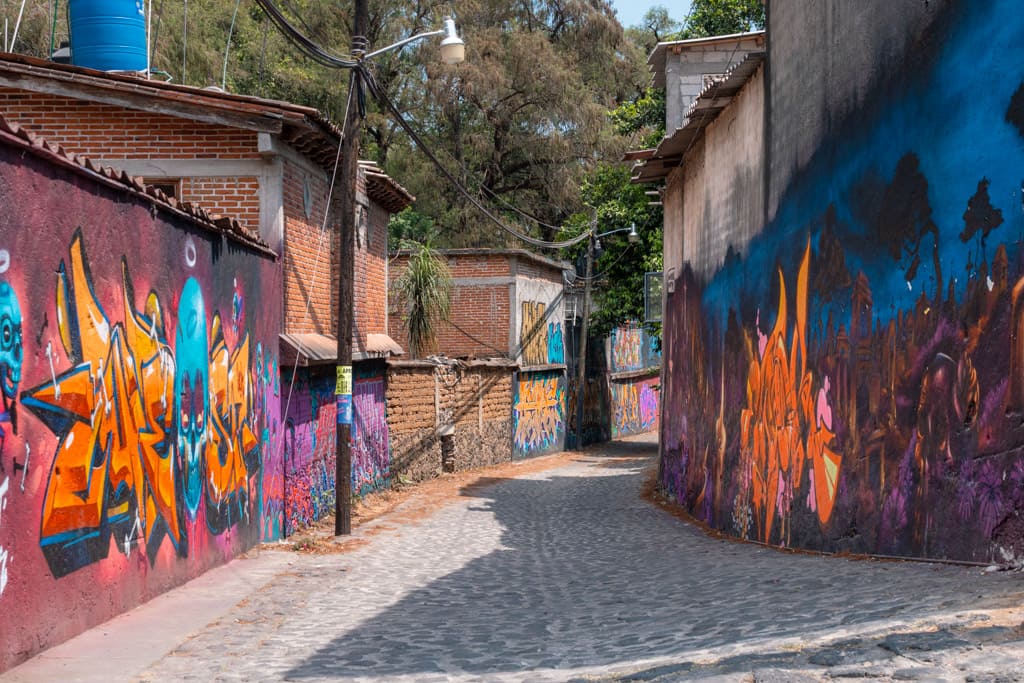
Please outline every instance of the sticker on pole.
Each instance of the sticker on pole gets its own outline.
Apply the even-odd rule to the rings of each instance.
[[[336,366],[336,385],[337,407],[337,423],[342,424],[351,425],[353,421],[352,380],[352,366]]]
[[[336,395],[351,395],[352,391],[352,366],[336,366]]]

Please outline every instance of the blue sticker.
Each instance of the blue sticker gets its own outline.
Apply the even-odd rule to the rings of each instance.
[[[352,423],[352,394],[339,394],[337,397],[337,423],[351,425]]]

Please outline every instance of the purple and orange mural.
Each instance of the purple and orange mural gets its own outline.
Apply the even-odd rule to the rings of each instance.
[[[1019,559],[1024,553],[1024,253],[1024,66],[1014,57],[1023,20],[1008,0],[983,8],[952,0],[932,6],[931,43],[906,64],[878,54],[877,82],[859,108],[835,102],[835,127],[800,172],[781,190],[775,218],[743,250],[731,249],[719,269],[699,274],[685,266],[666,298],[661,485],[705,523],[737,536],[788,547],[986,562]],[[791,140],[785,101],[769,100],[770,135]],[[980,68],[997,75],[983,93],[973,88],[970,75]],[[773,61],[774,77],[795,66]],[[794,49],[776,40],[772,50]]]
[[[0,222],[0,583],[0,623],[5,636],[0,652],[0,669],[231,559],[281,529],[280,468],[273,456],[280,436],[276,357],[280,302],[260,292],[280,290],[280,270],[271,253],[239,242],[75,166],[57,155],[25,154],[5,138],[0,145],[0,187],[11,200]],[[259,301],[259,316],[247,311],[252,301]]]

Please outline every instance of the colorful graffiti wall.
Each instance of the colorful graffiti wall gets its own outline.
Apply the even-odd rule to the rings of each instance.
[[[651,431],[657,428],[659,411],[659,401],[660,379],[655,377],[639,380],[611,381],[609,385],[613,410],[611,429],[612,438]]]
[[[952,1],[887,7],[884,13],[860,12],[862,23],[854,27],[852,6],[833,14],[851,22],[820,29],[838,38],[821,42],[823,50],[863,49],[842,43],[844,33],[891,31],[894,13],[907,13],[928,26],[905,27],[904,37],[877,42],[867,91],[841,101],[807,92],[800,102],[826,101],[830,125],[806,162],[778,192],[778,209],[762,233],[707,277],[685,269],[667,298],[661,484],[707,524],[739,536],[782,546],[989,562],[1024,556],[1024,250],[1024,64],[1018,57],[1024,21],[1016,3],[1004,0],[984,5]],[[843,83],[846,73],[832,73],[828,79],[795,78],[794,69],[844,68],[845,60],[806,52],[806,25],[771,33],[772,82]],[[777,98],[768,101],[772,150],[779,140],[799,141],[801,118],[792,115],[796,105]],[[786,0],[772,4],[773,17],[800,18],[804,3]],[[989,74],[984,88],[977,88],[976,73]]]
[[[563,364],[565,359],[562,321],[552,320],[546,303],[532,301],[523,301],[521,307],[520,337],[522,348],[522,363],[526,366],[537,366],[551,364]]]
[[[388,487],[391,481],[389,440],[385,396],[385,369],[383,363],[363,363],[356,366],[353,396],[354,406],[354,421],[352,431],[352,492],[359,496]]]
[[[261,293],[280,290],[279,268],[273,259],[129,193],[0,143],[0,196],[7,199],[0,223],[0,629],[0,670],[228,560],[279,531],[282,491],[279,458],[280,413],[276,371],[280,300]]]
[[[564,371],[520,372],[513,384],[513,458],[522,458],[564,451],[566,431],[566,381]]]
[[[615,328],[612,332],[610,338],[611,356],[611,369],[612,373],[632,372],[661,367],[661,351],[658,337],[649,333],[641,327],[635,324]]]
[[[285,534],[290,535],[297,530],[322,518],[335,510],[335,482],[337,442],[337,411],[334,391],[336,383],[332,367],[328,369],[287,367],[283,369],[282,384],[285,389],[282,398],[282,407],[287,409],[284,425],[285,463]]]
[[[286,388],[282,401],[288,412],[285,421],[285,527],[287,536],[335,511],[336,498],[337,430],[336,383],[332,366],[319,368],[284,368],[282,380]],[[384,364],[358,363],[354,367],[352,446],[352,492],[358,496],[390,486],[390,451],[385,406]]]

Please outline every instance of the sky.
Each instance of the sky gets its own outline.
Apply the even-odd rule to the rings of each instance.
[[[670,18],[681,23],[689,11],[690,0],[664,0],[651,2],[647,0],[611,0],[612,6],[616,9],[619,20],[623,27],[628,27],[640,24],[644,15],[651,7],[660,5],[668,9]]]

